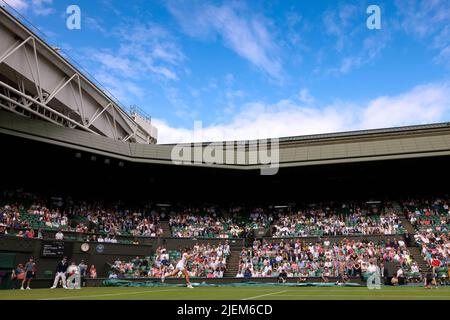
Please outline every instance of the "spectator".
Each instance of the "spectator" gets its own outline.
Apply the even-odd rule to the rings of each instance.
[[[25,270],[23,264],[19,264],[16,268],[12,270],[11,279],[13,283],[13,285],[12,289],[19,289],[21,285],[21,284],[25,278],[26,272],[25,274]]]
[[[91,266],[89,270],[89,274],[90,278],[94,279],[97,278],[97,273],[96,269],[94,265],[91,265]]]
[[[80,264],[78,265],[81,277],[85,277],[87,273],[87,265],[86,265],[84,260],[81,260]]]
[[[430,265],[425,276],[425,282],[424,284],[426,289],[431,289],[434,287],[432,286],[437,287],[436,277],[435,268],[431,266]]]
[[[284,283],[286,282],[287,274],[285,270],[283,269],[280,273],[278,277],[278,282],[280,283]]]
[[[55,239],[60,241],[64,240],[64,235],[61,230],[57,230],[59,231],[55,234]]]
[[[330,235],[345,235],[360,234],[364,235],[375,234],[381,234],[388,235],[400,233],[403,231],[400,221],[397,214],[392,209],[384,208],[382,214],[377,211],[371,212],[367,209],[355,205],[350,210],[344,205],[342,210],[347,213],[336,213],[341,209],[328,206],[323,207],[319,206],[305,210],[301,210],[296,213],[289,211],[278,214],[278,218],[274,225],[273,237],[300,237]]]
[[[404,272],[401,266],[398,266],[398,270],[397,271],[396,276],[398,279],[398,284],[400,285],[404,285],[405,283],[405,277]]]
[[[33,229],[30,229],[26,231],[24,237],[29,239],[33,239],[35,235],[35,233]]]
[[[285,269],[288,277],[323,277],[338,277],[342,279],[348,276],[360,276],[367,274],[369,265],[375,263],[380,264],[385,260],[391,260],[403,266],[409,267],[411,262],[410,256],[406,247],[397,247],[382,242],[378,243],[345,239],[325,246],[323,242],[307,243],[291,240],[287,241],[274,239],[270,241],[266,240],[262,241],[256,240],[251,248],[243,248],[240,257],[238,274],[243,274],[248,268],[252,273],[252,277],[261,277],[276,276]]]
[[[8,233],[6,227],[7,226],[1,225],[0,226],[0,235],[8,235]]]
[[[155,277],[159,278],[163,274],[174,270],[179,255],[179,251],[168,251],[162,247],[158,247],[152,259],[138,257],[128,262],[117,259],[111,267],[111,271],[122,277]],[[222,278],[226,268],[227,258],[230,253],[230,248],[228,242],[223,243],[217,245],[201,244],[196,243],[192,249],[191,253],[190,266],[188,270],[190,276],[195,277]]]
[[[174,216],[169,219],[169,224],[171,228],[173,237],[207,237],[211,236],[221,238],[235,238],[241,236],[244,230],[237,222],[238,221],[231,218],[217,217],[213,208],[205,209],[209,214],[197,214],[187,213]]]

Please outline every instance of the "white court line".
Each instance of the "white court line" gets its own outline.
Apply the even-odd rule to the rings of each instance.
[[[244,300],[249,300],[258,298],[262,297],[267,296],[278,294],[285,293],[283,292],[287,292],[287,290],[283,290],[285,291],[274,292],[266,294],[255,296],[247,298],[241,299]]]
[[[357,296],[353,295],[345,294],[338,294],[332,295],[326,294],[322,295],[304,294],[306,295],[298,294],[295,294],[291,295],[283,295],[283,297],[306,297],[326,299],[328,297],[352,297],[358,300],[370,300],[374,298],[383,298],[387,297],[390,298],[394,298],[394,300],[396,300],[395,298],[403,298],[415,300],[413,299],[418,298],[422,298],[443,299],[450,299],[450,296],[440,296],[414,295],[408,296],[402,295],[404,296],[394,295],[376,295],[364,296],[361,298]]]
[[[70,299],[79,298],[83,299],[84,298],[101,297],[114,296],[127,295],[131,295],[147,293],[152,293],[168,291],[177,291],[174,289],[169,289],[165,290],[151,290],[135,292],[127,292],[115,293],[107,294],[87,295],[69,296],[53,298],[37,299],[40,300],[59,300]]]

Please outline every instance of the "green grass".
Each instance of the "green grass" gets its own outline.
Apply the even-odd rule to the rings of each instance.
[[[96,288],[91,287],[78,290],[51,289],[17,290],[0,290],[0,300],[122,300],[219,300],[223,299],[238,300],[262,300],[266,299],[281,300],[389,300],[450,300],[450,287],[440,287],[436,289],[426,289],[422,287],[383,287],[379,290],[370,290],[365,287],[240,287],[197,287],[193,289],[182,287],[105,287]]]

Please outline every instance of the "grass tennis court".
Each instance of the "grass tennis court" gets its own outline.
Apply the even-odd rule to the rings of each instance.
[[[252,288],[246,287],[199,287],[192,289],[181,287],[156,287],[152,288],[138,287],[101,287],[97,288],[84,288],[80,290],[49,289],[19,290],[8,290],[0,291],[0,300],[14,300],[18,299],[39,300],[222,300],[273,300],[362,300],[412,300],[416,299],[423,300],[450,300],[450,287],[441,287],[437,289],[426,289],[422,287],[383,287],[379,290],[370,290],[365,287],[259,287]]]

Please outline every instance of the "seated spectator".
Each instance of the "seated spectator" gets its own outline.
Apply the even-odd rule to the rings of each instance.
[[[159,278],[165,273],[173,271],[180,257],[180,252],[176,251],[168,251],[162,247],[158,247],[152,259],[149,257],[143,258],[137,257],[130,261],[124,261],[116,260],[111,267],[112,271],[119,275],[132,278],[141,277],[154,277]],[[230,250],[228,242],[216,245],[202,244],[195,244],[192,250],[188,269],[191,277],[198,277],[219,278],[223,277],[223,274],[226,269],[227,258],[229,254]]]
[[[433,231],[433,228],[429,228],[425,229],[422,229],[417,232],[414,237],[416,242],[421,248],[421,253],[423,258],[427,263],[429,267],[434,268],[438,275],[437,277],[438,279],[447,278],[448,274],[448,265],[450,261],[450,242],[448,238],[448,234],[435,231]]]
[[[278,279],[278,281],[281,283],[285,283],[286,281],[286,279],[288,276],[285,270],[283,268],[279,274]]]
[[[403,230],[397,214],[391,208],[383,208],[381,214],[377,209],[371,208],[371,212],[368,208],[361,207],[356,205],[350,206],[342,205],[342,208],[318,205],[307,209],[296,212],[288,211],[279,213],[274,225],[273,237],[300,237],[330,235],[349,235],[358,234],[365,235],[380,234],[389,235],[401,233]]]
[[[60,240],[60,241],[64,240],[64,235],[61,230],[57,230],[59,231],[55,234],[55,238],[56,240]]]
[[[8,235],[8,232],[6,226],[2,225],[0,225],[0,235]]]
[[[345,239],[332,243],[327,241],[325,246],[324,242],[310,243],[305,243],[298,240],[275,240],[271,241],[266,240],[262,241],[255,240],[251,248],[243,248],[240,255],[238,275],[243,274],[246,270],[250,270],[253,277],[261,277],[278,276],[284,270],[289,277],[321,277],[325,280],[331,277],[338,277],[342,279],[347,276],[367,276],[369,266],[375,263],[380,264],[385,260],[391,260],[396,262],[400,265],[409,268],[411,261],[410,255],[406,247],[395,246],[395,240],[392,244],[381,242],[377,243],[373,242],[350,240]]]
[[[33,239],[35,235],[35,233],[33,229],[30,229],[26,231],[24,237],[29,239]]]
[[[80,264],[78,265],[81,277],[85,277],[87,274],[87,266],[85,262],[83,261],[85,260],[81,260]]]
[[[433,199],[408,200],[403,202],[403,208],[412,225],[419,229],[426,228],[424,229],[431,228],[439,232],[448,232],[450,221],[450,211],[449,206],[450,200],[446,198],[439,198]]]
[[[94,279],[97,278],[97,273],[96,269],[94,265],[91,265],[91,266],[89,270],[89,277]]]
[[[19,264],[13,271],[12,269],[11,279],[13,283],[12,285],[12,289],[18,289],[20,288],[22,283],[25,278],[25,269],[23,265],[24,264]]]
[[[233,238],[240,237],[245,229],[238,225],[237,221],[231,218],[219,217],[216,214],[213,208],[205,209],[207,213],[205,214],[199,210],[195,210],[195,213],[187,211],[186,213],[180,214],[173,216],[169,219],[169,224],[171,228],[173,237],[206,237],[229,238]]]

